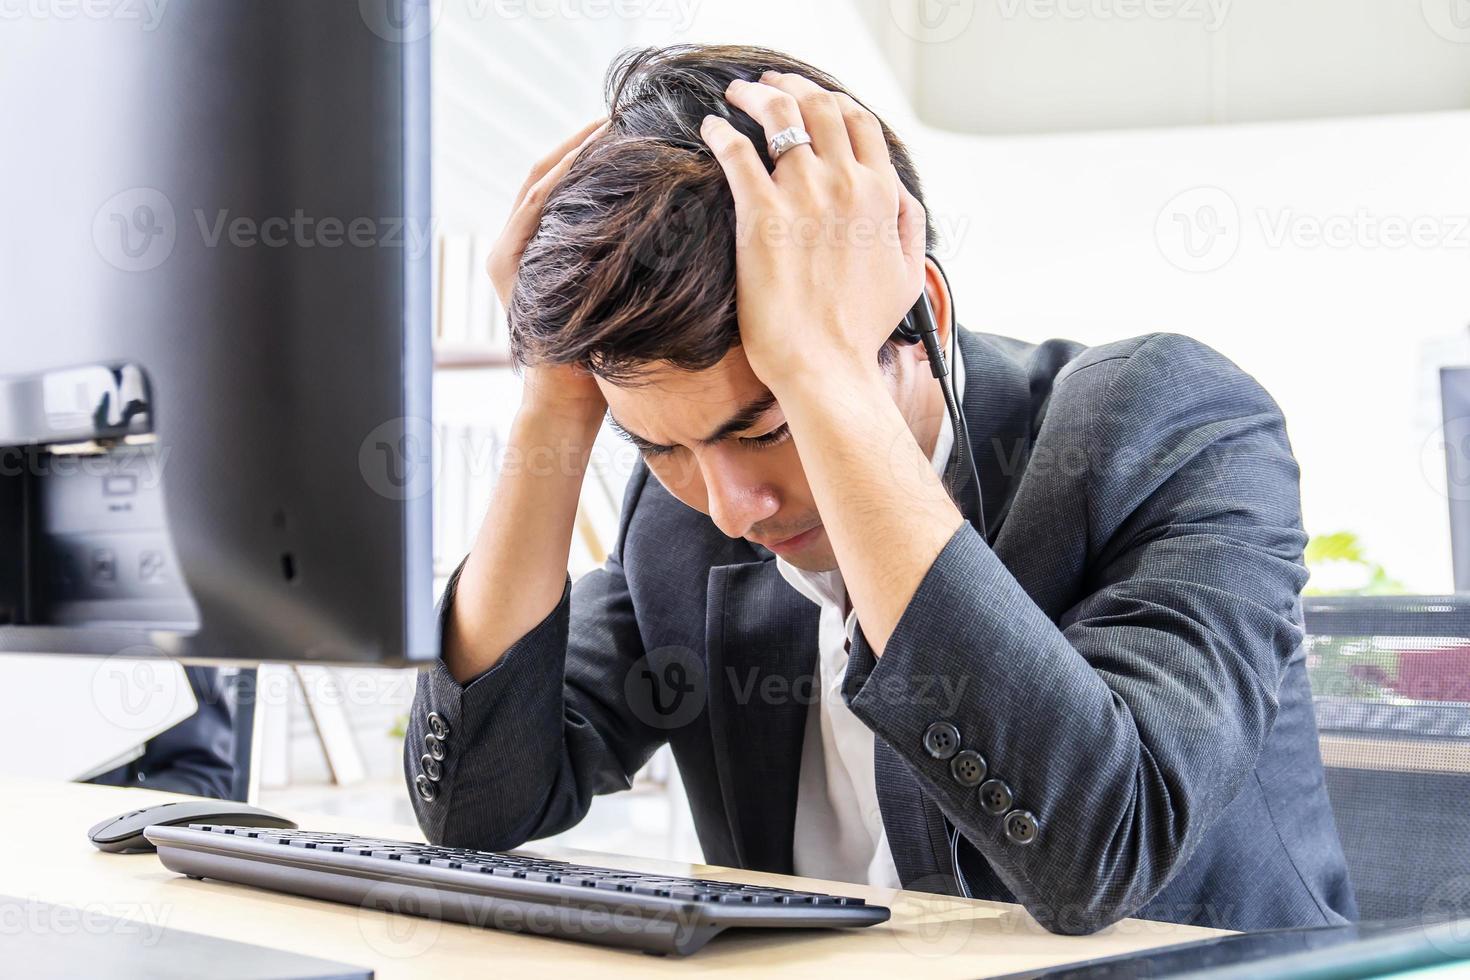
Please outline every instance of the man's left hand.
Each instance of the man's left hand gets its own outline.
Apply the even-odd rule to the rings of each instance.
[[[915,302],[924,286],[926,222],[923,207],[898,180],[879,119],[849,96],[830,92],[802,76],[767,72],[759,82],[734,81],[727,90],[727,99],[762,125],[767,139],[792,126],[807,130],[813,142],[788,149],[769,173],[752,142],[721,117],[707,116],[701,132],[726,174],[735,202],[737,233],[737,308],[742,347],[753,371],[777,396],[820,370],[826,378],[843,378],[848,369],[867,374],[876,370],[878,350]]]

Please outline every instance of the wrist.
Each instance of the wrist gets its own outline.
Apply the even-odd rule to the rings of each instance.
[[[504,458],[501,462],[501,476],[516,475],[539,477],[559,476],[579,481],[584,474],[593,449],[601,421],[601,415],[572,413],[523,405],[513,421]]]
[[[832,352],[812,357],[791,357],[781,370],[760,374],[761,379],[784,408],[795,407],[798,403],[811,401],[819,404],[829,402],[836,397],[850,397],[853,392],[881,392],[887,397],[882,371],[875,356],[866,358],[848,353]]]
[[[606,404],[584,403],[560,399],[527,397],[521,403],[514,418],[514,430],[552,440],[590,443],[594,440],[606,414]]]

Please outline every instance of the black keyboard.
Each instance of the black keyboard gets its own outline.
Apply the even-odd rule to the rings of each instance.
[[[211,878],[376,909],[663,954],[690,954],[726,928],[799,928],[868,926],[888,920],[890,911],[857,898],[709,880],[661,876],[573,864],[513,853],[488,852],[320,832],[196,824],[187,826],[153,826],[144,830],[166,868],[196,878]]]

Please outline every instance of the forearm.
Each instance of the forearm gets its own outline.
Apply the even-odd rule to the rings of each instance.
[[[964,520],[922,451],[874,365],[827,371],[791,381],[777,393],[857,616],[875,655],[880,655],[928,569]]]
[[[463,684],[494,666],[506,651],[552,612],[563,596],[569,551],[582,483],[600,418],[566,417],[523,408],[512,427],[504,464],[492,499],[461,576],[444,639],[443,659],[456,680]]]

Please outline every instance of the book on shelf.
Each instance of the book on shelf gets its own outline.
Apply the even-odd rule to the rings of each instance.
[[[437,364],[447,367],[491,367],[509,363],[509,334],[506,314],[500,303],[485,267],[495,238],[487,234],[454,233],[441,236],[436,250],[435,343]]]

